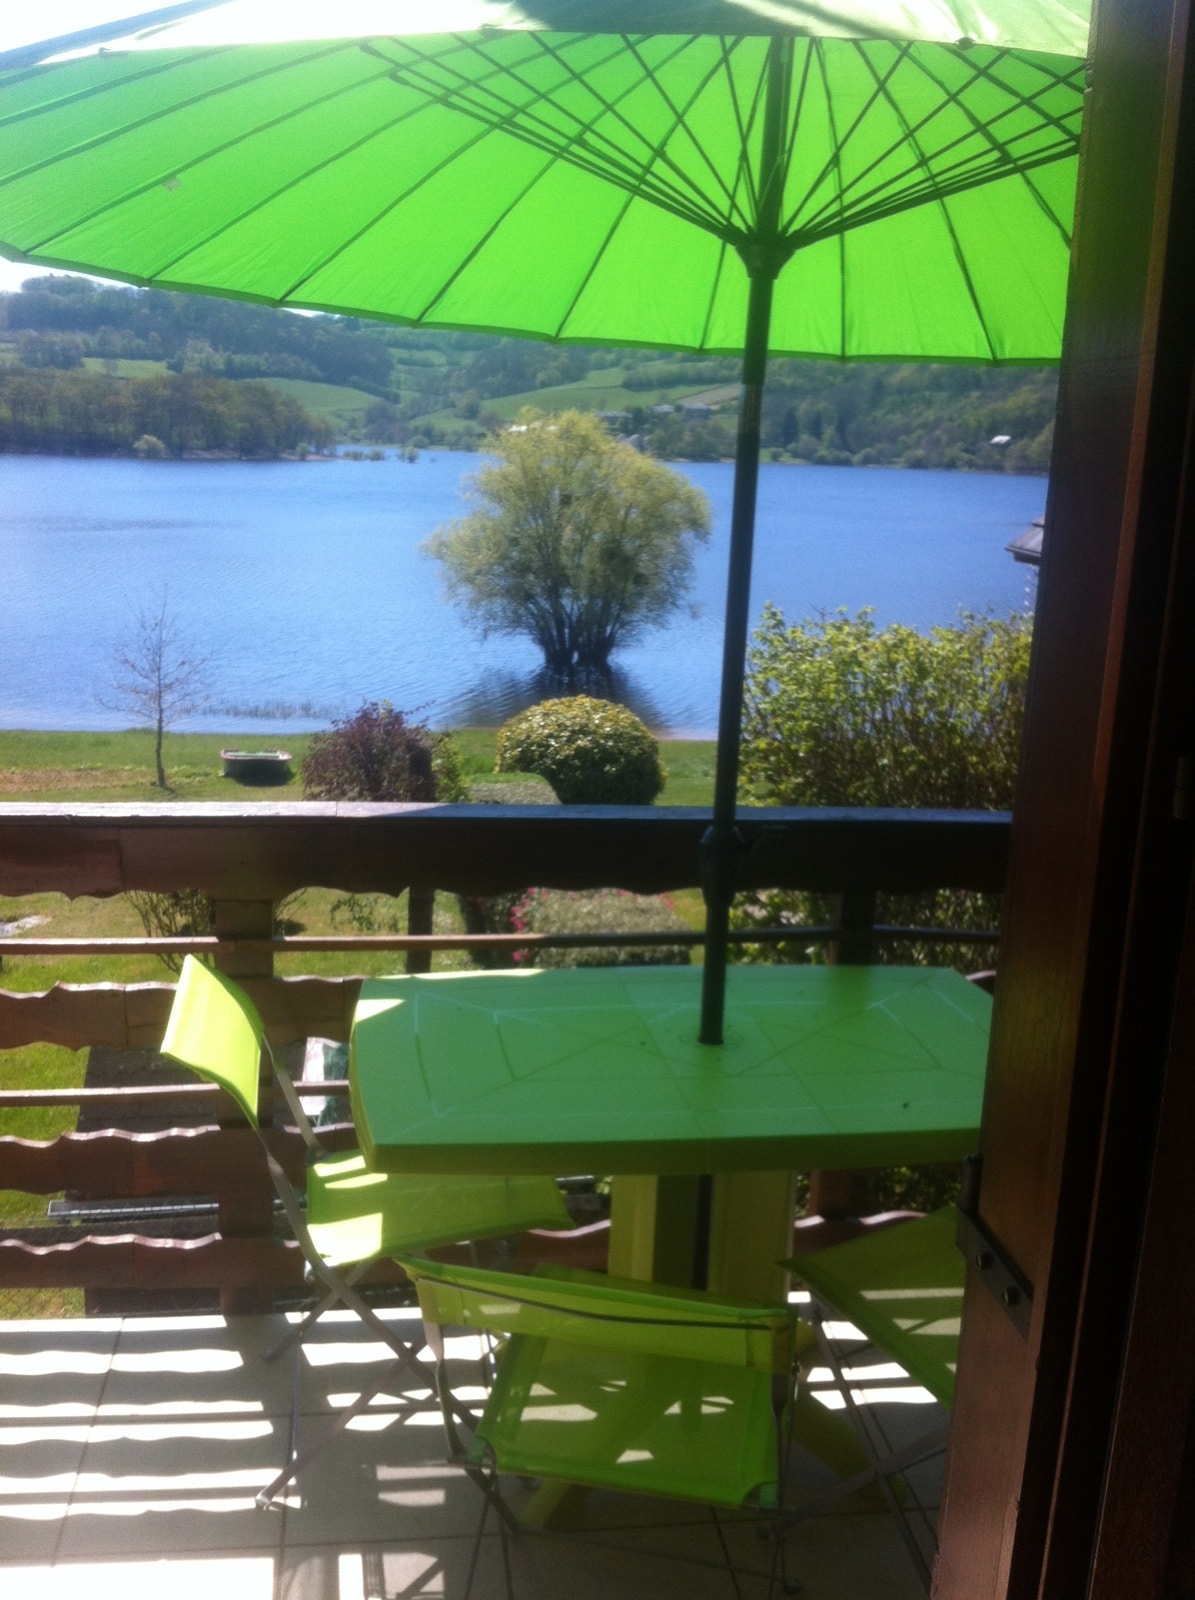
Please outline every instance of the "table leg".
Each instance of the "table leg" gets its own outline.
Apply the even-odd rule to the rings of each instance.
[[[611,1223],[608,1271],[613,1276],[686,1286],[692,1282],[693,1244],[698,1178],[690,1176],[633,1176],[616,1176],[611,1183]]]
[[[790,1288],[790,1275],[778,1262],[791,1255],[796,1175],[790,1171],[720,1173],[715,1180],[710,1226],[708,1288],[715,1293],[767,1302],[785,1300]],[[685,1285],[691,1282],[697,1179],[686,1177],[634,1177],[613,1178],[609,1270],[612,1275]],[[829,1411],[801,1384],[796,1395],[795,1437],[841,1479],[851,1478],[869,1465],[855,1432],[843,1416]],[[576,1505],[544,1496],[545,1520]]]
[[[709,1250],[708,1285],[713,1293],[768,1302],[783,1301],[789,1290],[789,1272],[777,1264],[791,1254],[795,1195],[795,1175],[790,1171],[720,1173],[715,1179]]]
[[[715,1179],[710,1228],[708,1287],[712,1292],[762,1301],[782,1300],[788,1292],[788,1273],[776,1263],[791,1254],[795,1188],[794,1174],[781,1172],[719,1174]],[[613,1178],[609,1270],[612,1275],[686,1286],[692,1282],[694,1228],[698,1181],[696,1177],[624,1176]]]

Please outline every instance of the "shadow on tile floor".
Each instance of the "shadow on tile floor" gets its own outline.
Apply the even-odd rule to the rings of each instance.
[[[288,1457],[297,1380],[299,1437],[305,1444],[373,1376],[392,1373],[391,1355],[350,1319],[325,1319],[296,1361],[263,1359],[287,1325],[278,1317],[228,1319],[216,1317],[0,1325],[0,1546],[5,1600],[88,1600],[453,1600],[462,1594],[480,1502],[475,1487],[445,1459],[439,1416],[428,1390],[409,1374],[386,1385],[375,1406],[336,1437],[276,1510],[257,1510],[254,1496]],[[572,1526],[558,1534],[520,1534],[510,1545],[516,1600],[667,1600],[733,1596],[716,1529],[704,1508],[600,1491],[586,1497]],[[922,1592],[891,1517],[866,1513],[853,1501],[789,1530],[786,1558],[806,1600],[916,1600]],[[725,1518],[725,1537],[737,1563],[766,1575],[772,1546],[757,1537],[753,1518]],[[503,1600],[502,1544],[492,1524],[483,1541],[475,1600]],[[925,1427],[925,1407],[891,1381],[889,1399],[874,1408],[892,1432]],[[797,1451],[792,1489],[797,1498],[824,1485],[827,1470]],[[916,1492],[933,1510],[941,1473],[939,1463],[921,1471]],[[744,1600],[767,1591],[762,1578],[741,1580]],[[457,1360],[475,1359],[464,1340],[454,1348]],[[515,1504],[528,1492],[516,1483],[509,1492]],[[418,1319],[394,1313],[415,1334]]]

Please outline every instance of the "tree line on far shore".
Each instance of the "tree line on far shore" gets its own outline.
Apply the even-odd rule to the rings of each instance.
[[[98,285],[82,278],[34,275],[20,293],[0,295],[0,358],[32,373],[121,367],[130,381],[138,361],[179,374],[238,380],[299,379],[355,389],[367,404],[332,404],[340,439],[381,445],[480,449],[528,403],[552,412],[576,408],[604,413],[612,432],[637,438],[647,453],[666,459],[721,460],[734,455],[740,362],[734,357],[559,346],[469,332],[400,327],[344,317],[307,316],[205,296]],[[826,465],[880,465],[1045,473],[1049,464],[1057,375],[1050,369],[772,359],[762,414],[763,448],[770,459]]]
[[[219,452],[245,457],[272,457],[330,444],[331,429],[296,402],[261,383],[230,380],[202,374],[160,374],[142,379],[123,380],[89,370],[21,369],[0,367],[0,451],[28,451],[79,455],[138,454],[179,456],[199,452]]]

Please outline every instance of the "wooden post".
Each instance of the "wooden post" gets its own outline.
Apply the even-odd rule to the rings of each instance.
[[[874,958],[874,929],[878,896],[875,888],[862,886],[833,895],[831,906],[831,921],[841,929],[840,934],[827,945],[826,959],[829,964],[866,964]],[[841,1220],[852,1215],[854,1208],[852,1201],[854,1174],[849,1170],[814,1170],[810,1175],[809,1213],[831,1220]]]
[[[412,887],[408,891],[408,933],[413,936],[431,934],[434,930],[435,890],[422,887]],[[406,954],[406,970],[408,974],[426,973],[431,971],[431,951],[411,949]]]
[[[238,980],[273,976],[273,953],[268,944],[245,948],[239,941],[270,940],[273,930],[274,906],[271,900],[215,900],[215,932],[220,943],[214,956],[217,969]],[[219,1198],[219,1233],[225,1238],[268,1238],[272,1235],[275,1192],[262,1161],[259,1182],[246,1185],[245,1190]],[[239,1287],[221,1286],[219,1303],[223,1314],[265,1313],[273,1309],[273,1292],[268,1286]],[[265,1061],[259,1089],[259,1116],[263,1127],[273,1123],[272,1087]],[[242,1115],[228,1096],[221,1095],[218,1119],[222,1126],[242,1124]]]

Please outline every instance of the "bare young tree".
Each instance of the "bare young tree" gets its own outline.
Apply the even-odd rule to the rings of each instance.
[[[154,602],[137,607],[129,637],[113,649],[113,697],[101,701],[107,708],[129,713],[155,730],[156,781],[160,788],[167,788],[162,752],[164,731],[178,720],[202,710],[209,698],[210,657],[193,652],[185,639],[169,603],[169,595],[164,589]]]

